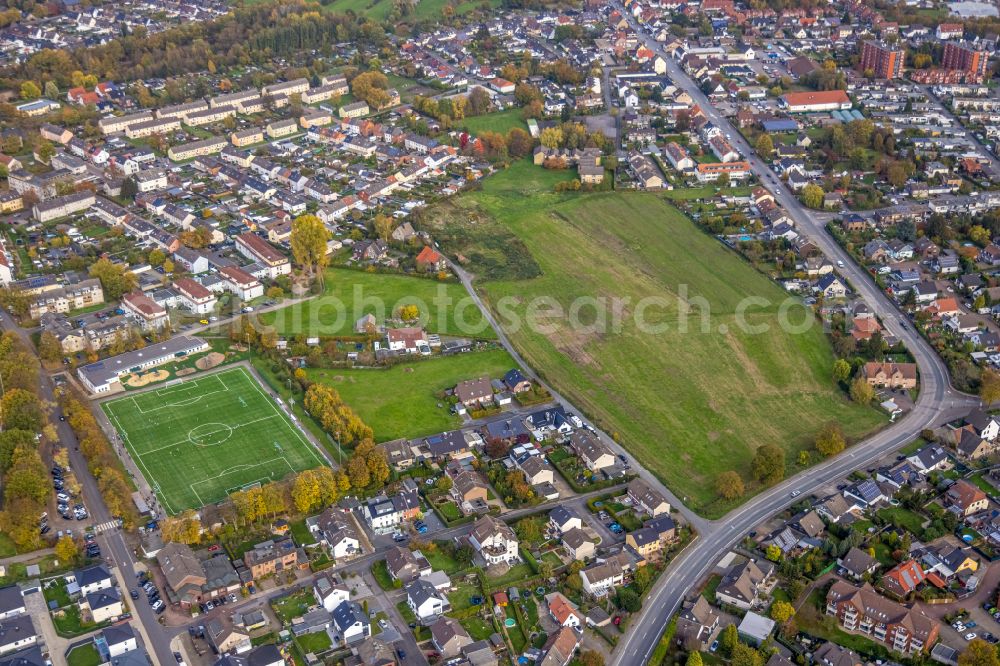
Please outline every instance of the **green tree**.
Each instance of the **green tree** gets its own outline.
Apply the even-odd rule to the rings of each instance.
[[[327,245],[329,238],[329,232],[318,217],[310,214],[305,214],[298,217],[293,221],[290,241],[293,257],[300,267],[316,275],[322,285],[323,279],[323,271],[328,262]]]
[[[387,105],[390,100],[388,89],[388,78],[379,71],[369,71],[358,75],[351,81],[351,90],[355,98],[365,101],[370,107],[377,110]]]
[[[853,401],[860,404],[869,404],[874,397],[874,389],[867,381],[864,377],[859,376],[851,383],[850,390],[850,396]]]
[[[24,81],[20,87],[20,95],[23,100],[33,100],[39,98],[41,95],[41,90],[35,82],[31,81]]]
[[[821,430],[815,441],[815,449],[822,455],[826,457],[830,457],[838,454],[843,451],[846,446],[846,442],[844,434],[839,425],[835,423],[830,423]]]
[[[755,148],[757,153],[761,156],[767,158],[774,152],[774,146],[773,141],[768,134],[761,134],[756,143]]]
[[[742,643],[738,643],[734,649],[729,666],[763,666],[764,662],[763,655],[757,650]]]
[[[7,391],[0,400],[0,406],[2,406],[2,423],[3,427],[37,432],[41,431],[45,421],[45,416],[42,401],[33,393],[18,387]]]
[[[688,655],[687,660],[686,658],[685,666],[703,666],[703,661],[700,652],[696,650],[692,650]]]
[[[135,274],[129,272],[125,266],[112,263],[108,258],[101,258],[90,267],[89,272],[90,276],[100,280],[106,300],[119,300],[121,296],[135,289],[137,282]]]
[[[958,658],[958,666],[1000,666],[1000,658],[998,658],[997,648],[981,639],[977,638],[969,642],[967,646],[960,654]]]
[[[852,369],[850,363],[844,359],[837,359],[833,365],[833,376],[836,381],[846,381],[850,377]]]
[[[56,151],[52,142],[45,140],[38,145],[36,152],[40,160],[46,163],[50,162]]]
[[[637,593],[628,587],[620,587],[617,593],[617,603],[620,608],[628,612],[633,613],[638,612],[641,608],[641,601]]]
[[[1000,374],[992,369],[986,369],[981,373],[979,395],[983,403],[988,406],[1000,400]]]
[[[733,624],[728,624],[723,630],[720,635],[720,645],[724,656],[732,656],[739,642],[738,632],[736,626]]]
[[[9,428],[0,432],[0,472],[5,472],[10,469],[13,463],[13,458],[15,450],[19,447],[24,447],[29,448],[35,446],[36,443],[33,431]]]
[[[806,207],[814,209],[821,209],[823,206],[824,191],[822,187],[813,183],[809,183],[802,189],[801,200]]]
[[[767,485],[775,483],[783,478],[785,473],[785,454],[783,449],[775,444],[765,444],[757,449],[756,453],[751,462],[751,468],[755,478],[760,482]]]
[[[779,600],[772,603],[770,610],[770,617],[778,623],[783,624],[793,617],[795,614],[795,610],[791,603]]]
[[[54,362],[58,362],[63,355],[62,347],[57,337],[51,331],[45,330],[40,336],[38,346],[38,352],[41,359],[45,361]]]
[[[161,267],[166,259],[166,254],[160,248],[153,248],[148,255],[147,260],[150,265],[154,267]]]
[[[716,488],[719,495],[723,498],[729,500],[735,499],[743,495],[745,491],[743,480],[737,472],[732,470],[721,473],[716,480]]]
[[[54,548],[55,555],[62,564],[70,564],[75,562],[79,554],[79,550],[77,545],[71,536],[63,536],[57,542]]]

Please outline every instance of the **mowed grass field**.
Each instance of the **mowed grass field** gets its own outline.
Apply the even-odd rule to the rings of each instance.
[[[327,12],[344,13],[351,11],[360,16],[364,16],[377,21],[384,21],[393,7],[393,0],[335,0],[322,7]],[[440,20],[444,18],[443,8],[450,3],[446,0],[418,0],[409,16],[404,17],[404,21]],[[478,8],[490,10],[500,6],[499,0],[478,0],[470,1],[460,0],[454,4],[455,15],[464,15]]]
[[[461,420],[436,396],[440,391],[451,388],[460,381],[485,376],[496,379],[517,365],[505,350],[489,350],[399,363],[386,369],[307,369],[309,379],[335,388],[345,400],[374,431],[376,441],[385,441],[401,437],[412,438],[433,434],[461,426]]]
[[[878,427],[884,420],[875,410],[850,403],[835,386],[831,374],[833,352],[818,323],[802,333],[788,333],[779,326],[779,308],[788,295],[655,194],[617,193],[568,196],[552,194],[547,187],[527,196],[524,181],[488,179],[482,191],[469,193],[457,207],[492,216],[522,241],[541,270],[540,278],[485,280],[478,286],[526,361],[598,422],[695,509],[713,517],[731,508],[716,501],[714,482],[719,473],[732,469],[744,476],[752,493],[750,462],[758,446],[773,442],[787,450],[789,467],[794,467],[797,451],[811,449],[815,435],[826,422],[838,421],[850,437],[858,437]],[[567,312],[577,299],[624,299],[620,329],[573,327],[563,317],[542,321],[546,329],[522,325],[528,306],[543,296]],[[643,331],[636,322],[640,301],[657,298],[644,313],[646,323],[665,330]],[[585,301],[579,319],[586,325],[594,322],[593,300]],[[740,304],[749,304],[742,322],[767,329],[753,334],[740,325]],[[692,305],[686,332],[680,330],[682,301]],[[797,305],[788,318],[799,323],[807,313]],[[707,317],[702,317],[701,299],[708,303]],[[747,302],[749,296],[766,301]]]
[[[135,461],[167,510],[174,514],[189,508],[196,508],[222,500],[227,494],[250,484],[278,479],[290,473],[327,464],[322,457],[244,367],[235,369],[103,403],[102,407]]]
[[[527,125],[522,116],[522,108],[515,107],[504,111],[499,111],[479,116],[467,117],[455,124],[474,135],[486,131],[498,132],[506,135],[511,129],[518,128],[527,130]]]
[[[260,319],[263,324],[274,327],[280,335],[305,334],[311,336],[330,336],[353,335],[355,322],[365,314],[374,314],[381,325],[403,305],[417,304],[425,329],[431,333],[489,339],[493,339],[497,336],[461,284],[395,274],[380,274],[342,268],[331,268],[326,271],[325,293],[313,299],[261,315]]]

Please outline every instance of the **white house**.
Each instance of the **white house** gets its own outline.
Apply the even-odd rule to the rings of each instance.
[[[344,602],[350,600],[350,591],[347,587],[328,572],[323,572],[316,580],[313,586],[313,592],[318,604],[323,606],[325,610],[332,613],[337,608]]]
[[[117,625],[105,628],[102,632],[103,637],[108,649],[109,655],[112,658],[117,657],[123,654],[137,649],[138,645],[131,624],[127,623],[122,623]]]
[[[26,612],[23,595],[19,586],[15,585],[0,588],[0,620],[15,616]]]
[[[236,267],[224,267],[219,269],[219,274],[227,291],[237,296],[244,301],[248,301],[263,296],[264,292],[264,288],[260,281],[241,269]]]
[[[333,623],[339,633],[341,644],[348,645],[363,640],[371,635],[371,625],[367,614],[357,602],[343,601],[332,613]]]
[[[603,597],[610,593],[614,588],[623,584],[628,565],[620,555],[616,555],[580,571],[584,591],[594,597]]]
[[[81,610],[89,610],[94,622],[99,623],[116,619],[124,613],[124,609],[121,597],[116,588],[114,587],[88,594],[81,600],[80,605]]]
[[[38,639],[30,614],[21,614],[16,616],[0,621],[0,655],[16,651],[35,644]]]
[[[437,618],[450,608],[449,601],[435,587],[431,582],[421,578],[414,581],[406,587],[407,603],[410,608],[419,619],[426,623]]]
[[[66,575],[65,580],[69,583],[75,582],[79,587],[81,595],[87,595],[98,591],[107,589],[112,587],[113,583],[113,579],[107,569],[103,564],[99,564],[84,569],[78,570]]]
[[[190,311],[195,314],[207,314],[212,312],[216,304],[216,297],[206,288],[197,282],[189,278],[179,278],[174,282],[174,286],[177,291],[181,304]]]
[[[511,528],[505,523],[487,515],[476,521],[468,538],[470,543],[489,565],[500,563],[513,563],[520,560],[517,537]]]
[[[334,560],[355,556],[361,553],[360,543],[353,518],[345,511],[336,507],[330,507],[317,516],[306,521],[310,530],[315,536],[318,542],[326,546]]]

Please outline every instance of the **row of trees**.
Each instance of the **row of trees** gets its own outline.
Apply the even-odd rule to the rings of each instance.
[[[77,436],[80,450],[88,462],[88,469],[97,481],[98,488],[111,515],[121,518],[125,527],[129,528],[137,522],[137,515],[131,499],[131,486],[126,478],[124,469],[107,438],[87,405],[86,401],[71,392],[64,394],[61,403],[62,409],[67,421]]]
[[[271,64],[276,59],[313,49],[327,53],[335,43],[354,42],[360,47],[379,47],[386,42],[385,30],[376,23],[340,13],[317,12],[314,5],[301,0],[286,3],[264,3],[241,7],[214,21],[186,22],[174,28],[151,35],[142,27],[134,28],[129,34],[101,45],[72,51],[47,49],[36,53],[22,64],[6,71],[2,84],[8,89],[19,90],[23,81],[33,81],[37,86],[53,80],[62,88],[72,84],[74,71],[113,80],[141,80],[153,77],[171,77],[212,68]]]
[[[0,426],[0,476],[3,488],[3,509],[0,513],[0,530],[10,536],[19,551],[29,551],[41,546],[37,520],[45,507],[50,491],[48,471],[41,458],[39,447],[42,442],[55,443],[58,439],[57,433],[47,420],[47,408],[37,395],[39,365],[34,355],[13,332],[7,332],[0,339],[0,372],[6,392],[0,398]]]

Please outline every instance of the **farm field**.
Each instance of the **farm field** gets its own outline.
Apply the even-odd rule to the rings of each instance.
[[[309,379],[335,388],[342,397],[374,431],[376,441],[384,441],[402,437],[413,438],[437,433],[460,426],[462,420],[435,396],[438,392],[452,387],[459,381],[481,377],[499,378],[516,365],[507,352],[501,349],[401,362],[386,369],[307,369]]]
[[[497,336],[460,283],[394,274],[381,274],[343,268],[331,268],[326,271],[325,293],[317,298],[261,315],[260,320],[264,325],[273,326],[281,335],[304,334],[311,336],[333,336],[354,335],[354,324],[363,314],[373,313],[381,324],[403,305],[417,304],[422,317],[428,317],[423,327],[431,333],[491,339]],[[438,297],[448,299],[449,304],[441,302]]]
[[[280,478],[290,473],[327,464],[322,457],[244,368],[234,369],[102,403],[103,409],[165,508],[172,514],[219,501],[231,492],[252,484]]]
[[[779,307],[788,295],[655,194],[619,193],[568,196],[555,194],[544,184],[532,194],[526,182],[490,178],[481,191],[461,197],[455,208],[495,219],[522,241],[541,274],[530,279],[494,278],[479,282],[479,288],[525,359],[555,387],[584,410],[697,511],[714,517],[732,507],[716,501],[714,479],[720,473],[734,468],[750,482],[750,461],[758,446],[775,442],[787,449],[790,468],[798,451],[810,449],[817,431],[830,420],[842,424],[849,437],[861,437],[884,422],[875,410],[850,403],[836,388],[831,375],[833,352],[818,323],[799,335],[779,328]],[[592,305],[581,310],[582,327],[570,327],[564,318],[545,321],[548,330],[509,324],[523,319],[529,304],[538,297],[550,298],[566,311],[576,298],[626,299],[620,330],[586,330],[594,318]],[[665,299],[645,312],[647,323],[667,330],[641,332],[633,317],[642,298]],[[768,305],[751,302],[743,317],[746,324],[768,326],[768,333],[754,334],[739,325],[741,304],[750,296],[767,299]],[[680,330],[682,303],[692,304],[687,332]],[[486,275],[520,275],[486,262]],[[788,318],[800,323],[806,312],[796,305]],[[473,260],[466,267],[478,275],[484,275]],[[518,188],[522,196],[509,196]]]

